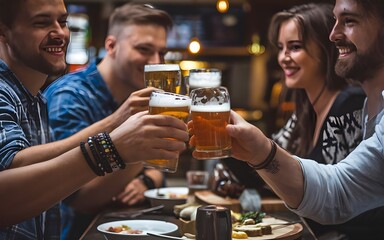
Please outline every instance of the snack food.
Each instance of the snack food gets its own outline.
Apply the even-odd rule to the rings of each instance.
[[[178,217],[180,217],[186,220],[191,220],[191,217],[194,211],[195,213],[197,209],[201,205],[194,201],[191,201],[184,204],[175,205],[174,208],[174,214]]]
[[[140,230],[137,230],[133,229],[130,227],[126,225],[120,225],[122,226],[110,227],[108,228],[107,231],[116,233],[129,234],[140,234],[144,231]]]
[[[241,239],[247,239],[248,237],[248,236],[245,232],[241,231],[232,231],[232,238]]]
[[[261,223],[263,218],[266,214],[262,212],[247,212],[245,213],[237,214],[235,219],[236,219],[233,224],[233,234],[231,235],[235,234],[235,236],[241,236],[240,239],[244,236],[244,232],[248,239],[248,237],[255,237],[265,235],[272,234],[272,229],[270,225]],[[237,237],[232,237],[235,238],[239,238]]]
[[[272,229],[270,225],[238,225],[234,227],[234,231],[239,231],[244,232],[246,233],[248,237],[253,237],[267,235],[272,234]]]

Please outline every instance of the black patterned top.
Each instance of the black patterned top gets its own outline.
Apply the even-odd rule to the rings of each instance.
[[[334,102],[322,126],[316,145],[308,156],[299,156],[302,157],[313,159],[320,163],[329,164],[334,164],[345,158],[362,140],[363,133],[362,128],[362,110],[365,98],[365,95],[362,89],[356,86],[347,88],[339,93]],[[293,114],[282,129],[277,133],[272,135],[272,139],[276,141],[281,147],[286,148],[293,129],[297,121],[296,115]]]

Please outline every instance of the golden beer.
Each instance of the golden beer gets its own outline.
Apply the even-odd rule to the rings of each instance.
[[[186,122],[189,118],[190,104],[190,98],[187,96],[180,95],[167,92],[153,92],[151,95],[149,105],[149,114],[160,114],[173,116]],[[161,170],[165,172],[176,172],[178,165],[178,159],[158,159],[148,160],[144,161],[144,167],[155,168]]]
[[[192,100],[191,107],[191,113],[193,124],[193,130],[195,137],[195,157],[199,159],[216,159],[228,157],[231,155],[231,139],[226,130],[226,127],[229,122],[230,116],[230,108],[229,95],[227,89],[224,87],[220,87],[216,88],[200,88],[192,90],[191,95]]]
[[[179,65],[175,64],[153,64],[149,65],[145,65],[144,74],[145,87],[153,87],[161,89],[167,92],[180,93],[181,83],[181,71]]]

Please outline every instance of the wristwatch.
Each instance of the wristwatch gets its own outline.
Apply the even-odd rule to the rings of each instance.
[[[153,189],[156,188],[154,181],[148,176],[144,174],[146,173],[142,172],[138,177],[139,179],[143,181],[144,185],[149,189]]]

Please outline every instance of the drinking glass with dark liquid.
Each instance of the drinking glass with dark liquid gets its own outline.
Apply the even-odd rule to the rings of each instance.
[[[209,177],[209,173],[208,171],[192,170],[188,170],[186,174],[188,187],[189,191],[188,195],[194,195],[194,193],[198,191],[207,190],[208,188]]]

